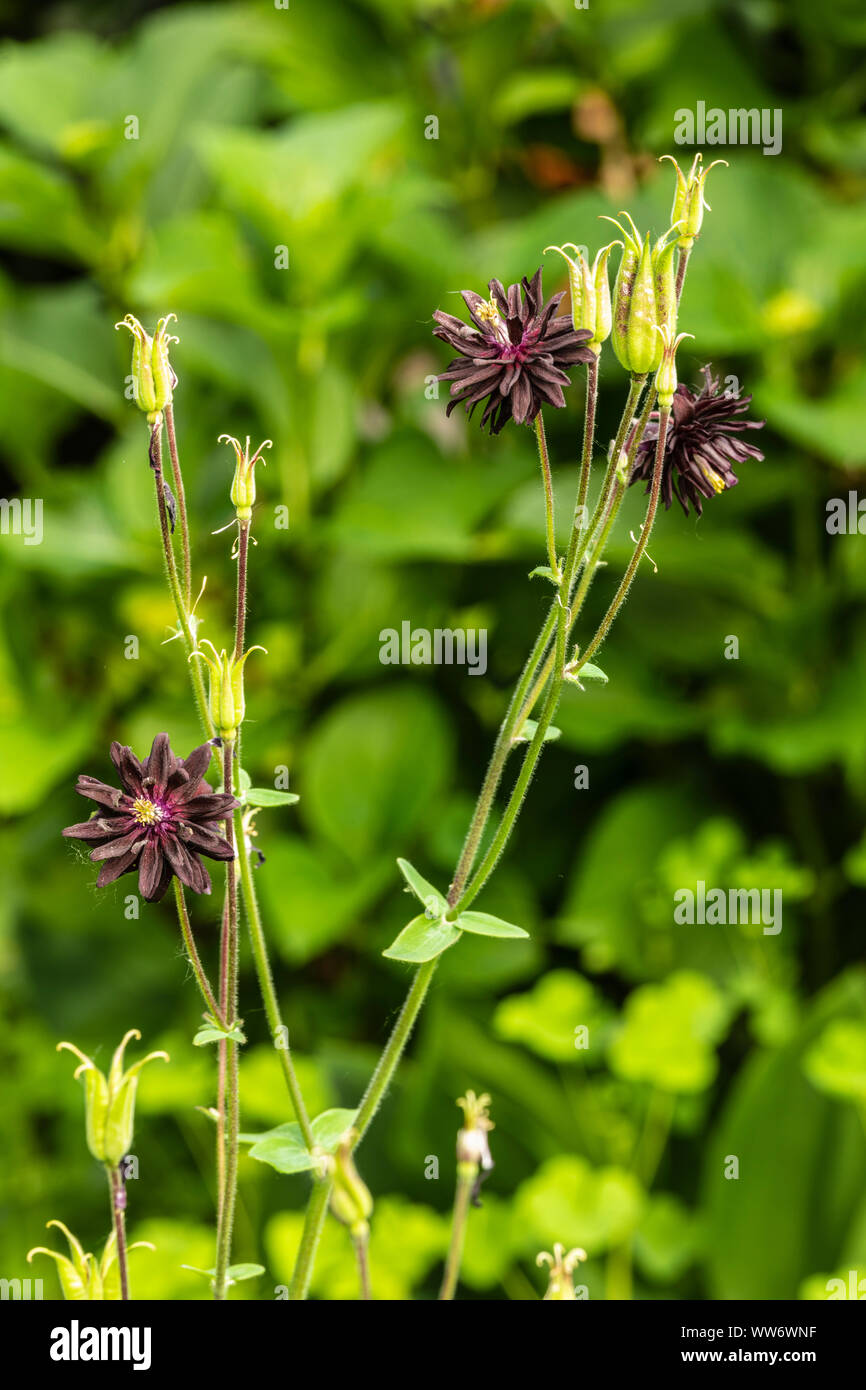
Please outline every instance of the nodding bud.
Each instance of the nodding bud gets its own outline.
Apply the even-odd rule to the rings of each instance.
[[[575,1248],[566,1253],[562,1243],[556,1243],[552,1253],[545,1251],[539,1253],[536,1260],[538,1267],[546,1264],[550,1267],[548,1287],[544,1295],[544,1301],[577,1301],[573,1283],[573,1273],[578,1263],[587,1259],[587,1253],[581,1248]]]
[[[586,346],[598,356],[604,343],[611,331],[612,320],[611,299],[607,265],[612,248],[623,243],[615,241],[598,251],[591,268],[580,247],[573,243],[546,247],[544,252],[555,251],[567,262],[571,301],[573,325],[576,331],[588,330],[593,336]]]
[[[131,377],[134,403],[145,413],[151,426],[161,421],[163,409],[172,402],[172,391],[178,380],[169,361],[170,344],[180,340],[167,332],[167,324],[178,317],[172,312],[159,320],[153,338],[149,336],[139,321],[130,313],[115,325],[116,330],[124,326],[133,336]]]
[[[666,325],[657,325],[656,330],[660,337],[662,345],[662,359],[655,376],[655,385],[659,407],[666,409],[671,407],[678,383],[675,357],[679,344],[686,338],[693,338],[694,334],[680,333],[676,338],[672,337],[670,328]]]
[[[628,222],[628,230],[609,217],[624,235],[623,252],[614,288],[613,305],[612,346],[621,365],[634,376],[643,376],[657,369],[661,361],[662,347],[655,330],[661,322],[673,331],[676,319],[676,300],[671,237],[677,237],[677,228],[672,226],[651,248],[649,234],[642,239],[629,215],[622,213]]]
[[[209,639],[202,639],[196,651],[192,652],[189,659],[198,658],[204,661],[209,671],[209,709],[218,737],[225,742],[233,742],[245,717],[244,667],[248,656],[254,651],[259,650],[268,653],[262,646],[252,646],[238,658],[222,649],[219,653]],[[210,649],[210,656],[201,649],[206,646]]]
[[[169,1061],[168,1055],[163,1051],[151,1053],[128,1069],[124,1069],[124,1051],[131,1038],[140,1039],[138,1030],[129,1030],[115,1051],[107,1078],[96,1066],[94,1062],[70,1042],[60,1042],[56,1050],[69,1050],[81,1060],[74,1074],[75,1078],[84,1077],[86,1138],[89,1151],[101,1162],[116,1167],[131,1148],[134,1126],[134,1111],[139,1073],[148,1062],[158,1059]]]
[[[223,434],[218,441],[230,444],[234,451],[236,459],[236,466],[230,493],[231,500],[235,508],[238,521],[244,523],[250,522],[252,515],[252,509],[256,499],[255,470],[256,463],[261,461],[264,467],[265,460],[261,458],[263,449],[272,447],[272,440],[264,440],[252,456],[250,454],[250,437],[246,438],[244,449],[236,438]]]
[[[676,160],[670,155],[661,156],[660,161],[667,160],[672,163],[676,172],[676,183],[670,223],[679,227],[677,246],[684,250],[690,250],[701,228],[704,210],[711,210],[704,196],[705,181],[711,169],[717,164],[729,166],[726,160],[716,160],[704,169],[702,165],[702,155],[699,151],[695,156],[688,176],[684,175]]]
[[[352,1155],[353,1144],[357,1138],[357,1131],[350,1130],[342,1139],[334,1156],[330,1205],[332,1213],[340,1222],[347,1226],[355,1239],[365,1239],[369,1230],[368,1222],[373,1210],[373,1200],[370,1192],[358,1173]]]

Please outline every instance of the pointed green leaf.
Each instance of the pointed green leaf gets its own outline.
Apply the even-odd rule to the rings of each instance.
[[[461,914],[455,924],[462,930],[485,936],[505,938],[526,938],[530,934],[520,927],[489,914],[481,912],[468,911]]]
[[[445,897],[441,894],[406,860],[398,857],[397,863],[409,887],[424,906],[428,917],[441,917],[447,909],[447,903]]]
[[[238,1025],[228,1030],[224,1030],[213,1024],[206,1024],[201,1026],[193,1039],[193,1045],[198,1046],[229,1040],[241,1043],[247,1042],[245,1036]]]
[[[560,581],[560,577],[555,574],[549,566],[538,566],[531,571],[528,577],[546,577],[553,585],[558,585]]]
[[[512,743],[529,742],[534,736],[538,726],[536,720],[526,719],[523,724],[519,733],[513,736]],[[560,737],[562,731],[551,724],[545,732],[543,742],[554,741]]]
[[[294,1122],[284,1124],[259,1135],[243,1136],[255,1141],[249,1152],[251,1157],[266,1163],[283,1173],[294,1173],[310,1170],[316,1167],[316,1159],[306,1148],[299,1125]],[[342,1136],[353,1124],[357,1111],[344,1109],[332,1109],[321,1113],[312,1122],[312,1130],[316,1147],[327,1153],[334,1152]]]
[[[258,1277],[266,1271],[262,1265],[248,1263],[230,1266],[227,1272],[228,1282],[231,1285],[247,1279]],[[205,1270],[198,1267],[182,1264],[181,1268],[197,1273],[209,1279],[215,1278],[216,1273],[215,1268]]]
[[[391,959],[420,963],[433,959],[459,940],[460,933],[454,924],[446,922],[443,918],[433,919],[422,915],[413,919],[401,932],[389,948],[382,954]]]
[[[242,799],[245,805],[259,807],[270,807],[290,805],[297,803],[301,798],[296,794],[272,788],[251,787],[245,791]]]
[[[609,678],[600,668],[590,663],[586,663],[575,672],[566,672],[565,679],[571,683],[576,684],[579,688],[583,688],[583,682],[589,682],[608,683]]]

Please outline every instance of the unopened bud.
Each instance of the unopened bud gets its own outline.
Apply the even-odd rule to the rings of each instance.
[[[272,447],[272,441],[266,440],[260,444],[254,455],[250,456],[250,438],[246,438],[245,447],[241,449],[240,442],[235,438],[224,434],[219,437],[219,442],[228,442],[232,447],[236,457],[236,466],[230,494],[239,522],[249,522],[256,497],[255,466],[258,461],[265,462],[261,457],[262,449]]]
[[[162,411],[172,402],[172,391],[178,380],[169,361],[169,345],[180,340],[166,331],[170,320],[176,320],[176,314],[170,313],[159,320],[152,339],[135,316],[128,314],[114,328],[126,327],[133,337],[131,376],[134,402],[145,413],[151,426],[161,421]]]
[[[228,654],[224,648],[219,653],[209,639],[201,639],[198,649],[190,654],[190,659],[197,657],[204,661],[209,670],[209,708],[212,721],[219,737],[226,742],[233,742],[245,715],[244,670],[245,663],[251,652],[258,650],[266,653],[266,649],[260,646],[252,646],[239,658],[235,658],[234,653]],[[202,649],[206,645],[212,654],[208,656]]]
[[[334,1156],[330,1205],[332,1213],[338,1220],[349,1228],[350,1232],[356,1239],[365,1238],[368,1232],[368,1222],[373,1210],[373,1200],[370,1192],[357,1171],[352,1154],[352,1147],[356,1132],[350,1130],[340,1143]]]
[[[148,1062],[158,1059],[169,1061],[168,1055],[163,1051],[151,1053],[128,1069],[123,1066],[124,1051],[130,1039],[141,1039],[138,1030],[129,1030],[115,1052],[107,1078],[86,1055],[70,1042],[60,1042],[56,1050],[69,1050],[79,1057],[80,1063],[74,1074],[75,1078],[84,1077],[86,1137],[88,1147],[93,1156],[103,1163],[116,1167],[131,1148],[134,1128],[134,1112],[139,1073]]]
[[[667,160],[672,163],[676,172],[676,183],[670,223],[678,226],[679,234],[676,244],[683,250],[690,250],[702,226],[704,210],[711,210],[704,196],[705,181],[711,169],[717,164],[728,165],[726,160],[716,160],[704,169],[702,165],[702,155],[699,151],[695,156],[689,174],[685,176],[672,156],[668,155],[661,156],[659,160]]]
[[[680,342],[686,338],[694,338],[693,334],[681,333],[673,340],[668,326],[658,326],[657,330],[662,342],[662,359],[655,376],[655,385],[659,407],[666,409],[671,407],[678,383],[675,356]]]

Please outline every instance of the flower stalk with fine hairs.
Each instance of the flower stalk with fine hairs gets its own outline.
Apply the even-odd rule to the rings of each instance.
[[[455,1296],[465,1238],[466,1226],[470,1205],[480,1206],[479,1193],[481,1183],[494,1167],[488,1136],[494,1125],[489,1116],[490,1097],[486,1094],[477,1097],[471,1089],[456,1103],[464,1111],[464,1122],[458,1134],[456,1150],[457,1158],[457,1175],[450,1241],[439,1297],[440,1301],[452,1300]]]

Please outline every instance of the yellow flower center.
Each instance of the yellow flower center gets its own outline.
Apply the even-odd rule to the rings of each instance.
[[[723,479],[709,466],[701,464],[701,471],[716,493],[718,494],[725,490],[726,485]]]
[[[476,312],[478,319],[494,328],[500,324],[501,320],[495,301],[491,300],[483,303],[477,307]]]
[[[164,814],[161,808],[145,797],[139,797],[134,801],[132,812],[134,819],[140,824],[147,826],[157,824],[162,820]]]

